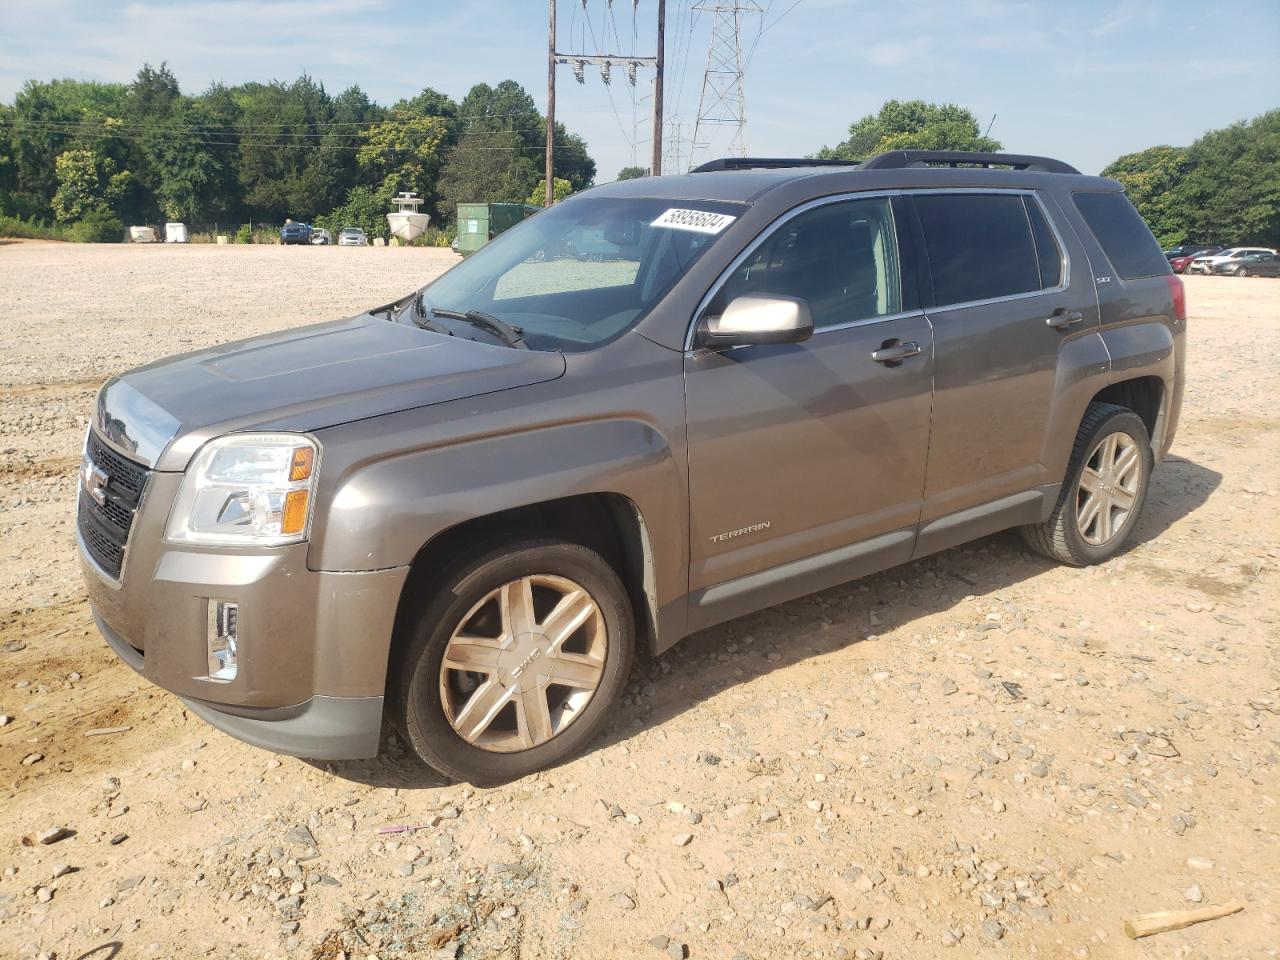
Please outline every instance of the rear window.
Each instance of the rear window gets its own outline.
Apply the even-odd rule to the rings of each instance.
[[[939,306],[996,298],[1041,290],[1041,265],[1033,239],[1028,214],[1021,195],[973,194],[938,195],[928,194],[914,197],[923,230],[933,278],[935,301]]]
[[[1125,280],[1166,274],[1170,272],[1167,260],[1152,234],[1141,217],[1126,197],[1120,193],[1074,193],[1073,198],[1078,210],[1102,247],[1117,274]]]

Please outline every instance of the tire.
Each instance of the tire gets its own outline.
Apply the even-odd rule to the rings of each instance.
[[[1246,277],[1249,275],[1247,267],[1242,265],[1236,269],[1236,275],[1240,277]]]
[[[523,540],[482,551],[445,573],[404,627],[409,633],[392,682],[393,715],[409,747],[426,763],[449,777],[482,786],[501,784],[561,763],[578,753],[614,715],[628,679],[634,653],[634,618],[628,594],[616,572],[598,553],[581,545],[551,540]]]
[[[1045,522],[1020,528],[1025,540],[1033,549],[1049,558],[1075,567],[1102,563],[1118,553],[1131,534],[1145,502],[1154,461],[1147,430],[1141,418],[1129,408],[1107,403],[1091,403],[1078,431],[1060,496],[1052,514]],[[1086,509],[1094,497],[1092,512]],[[1128,449],[1134,450],[1131,464]],[[1114,437],[1114,446],[1107,444]]]

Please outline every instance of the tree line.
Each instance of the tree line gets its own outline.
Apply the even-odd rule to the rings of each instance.
[[[0,105],[0,216],[83,228],[81,239],[119,240],[125,225],[175,221],[206,224],[279,223],[288,218],[360,226],[372,235],[385,235],[390,199],[401,190],[417,192],[436,223],[453,220],[457,202],[526,202],[541,183],[546,125],[531,96],[515,81],[475,85],[459,102],[432,88],[387,107],[375,103],[356,85],[334,96],[308,75],[291,82],[214,84],[198,96],[185,95],[169,67],[145,64],[130,84],[70,80],[28,81],[10,105]],[[577,191],[593,183],[597,170],[583,139],[557,124],[555,160],[557,179]]]
[[[1245,245],[1280,246],[1280,108],[1255,118],[1207,133],[1187,147],[1156,146],[1118,158],[1102,172],[1124,184],[1129,197],[1165,247],[1186,242],[1217,243],[1224,246]]]
[[[1101,174],[1118,180],[1161,244],[1166,247],[1185,242],[1280,246],[1280,109],[1205,134],[1187,147],[1157,146],[1117,158]],[[969,110],[952,104],[889,100],[876,112],[851,123],[848,139],[818,152],[817,158],[860,160],[891,149],[938,149],[989,152],[1002,150],[1001,144],[982,133],[976,118]]]
[[[541,202],[546,187],[542,176],[545,123],[531,96],[516,81],[475,85],[460,102],[430,88],[387,107],[375,103],[356,85],[333,97],[308,75],[289,83],[215,84],[198,96],[183,95],[171,70],[146,64],[129,85],[65,80],[29,81],[11,105],[0,104],[0,217],[53,222],[75,228],[77,239],[118,239],[125,224],[178,220],[203,224],[278,223],[289,217],[329,226],[358,225],[372,235],[386,235],[385,215],[396,192],[411,190],[423,198],[435,224],[451,221],[459,201]],[[1280,244],[1280,109],[1206,134],[1188,147],[1158,146],[1120,157],[1102,172],[1120,181],[1161,243]],[[817,151],[817,158],[855,160],[898,149],[1001,150],[1001,143],[985,134],[973,112],[953,104],[889,100],[880,109],[849,124],[847,139]],[[554,196],[559,199],[592,185],[597,172],[583,139],[557,123]],[[644,167],[626,167],[617,179],[648,176]]]

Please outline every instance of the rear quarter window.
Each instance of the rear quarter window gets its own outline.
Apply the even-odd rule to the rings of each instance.
[[[1120,193],[1074,193],[1073,197],[1076,207],[1101,246],[1116,273],[1125,280],[1168,274],[1170,270],[1167,260],[1151,232],[1127,197]]]

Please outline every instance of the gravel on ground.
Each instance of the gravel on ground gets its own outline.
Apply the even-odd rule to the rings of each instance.
[[[0,956],[67,959],[90,955],[169,958],[632,957],[648,958],[1275,957],[1280,940],[1280,576],[1280,411],[1280,280],[1189,277],[1189,380],[1178,442],[1158,471],[1131,550],[1105,566],[1075,571],[1037,558],[1010,532],[707,630],[636,668],[615,724],[576,762],[493,790],[449,784],[408,760],[392,738],[377,761],[320,765],[262,752],[213,730],[111,655],[91,623],[72,543],[75,476],[93,392],[111,374],[169,353],[354,312],[408,292],[456,261],[448,251],[416,249],[14,244],[0,246],[0,942]],[[1244,912],[1135,943],[1122,932],[1126,916],[1236,902]]]

